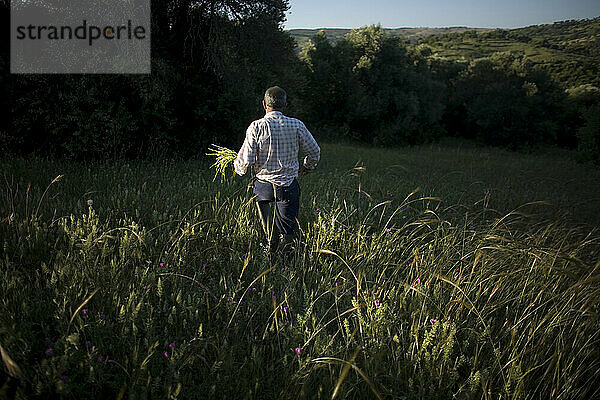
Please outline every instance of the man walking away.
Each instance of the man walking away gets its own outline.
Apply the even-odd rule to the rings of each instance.
[[[299,207],[300,188],[297,179],[298,174],[305,175],[312,172],[320,158],[320,148],[304,123],[297,119],[285,116],[282,112],[286,104],[286,92],[277,85],[266,90],[262,104],[266,113],[264,117],[251,123],[247,129],[245,139],[234,163],[235,172],[240,175],[244,175],[248,166],[252,164],[256,175],[253,188],[263,229],[266,235],[270,250],[274,251],[280,241],[283,248],[290,247],[297,229],[297,219]],[[300,149],[306,156],[299,167],[298,155]],[[273,217],[271,211],[271,205],[275,203]],[[274,233],[273,224],[277,227],[278,234]]]

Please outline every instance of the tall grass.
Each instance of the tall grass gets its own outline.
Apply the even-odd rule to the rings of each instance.
[[[453,190],[431,180],[403,191],[401,180],[429,159],[432,172],[442,167],[434,149],[415,149],[402,153],[325,146],[319,172],[302,179],[301,237],[292,258],[270,260],[245,178],[214,182],[206,161],[79,164],[36,160],[5,160],[5,189],[0,194],[0,339],[4,363],[2,380],[22,398],[58,394],[74,398],[134,397],[141,398],[588,398],[599,395],[600,362],[599,345],[600,251],[598,229],[541,212],[549,207],[538,202],[549,199],[537,196],[512,207],[511,192],[488,193],[477,201],[468,196],[473,182],[453,183]],[[508,209],[491,208],[496,196],[507,199]],[[462,151],[454,159],[468,167],[470,153]],[[499,165],[504,155],[490,153]],[[453,158],[449,150],[438,155]]]

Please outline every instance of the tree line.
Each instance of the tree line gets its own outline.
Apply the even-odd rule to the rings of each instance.
[[[333,44],[322,34],[316,34],[298,54],[293,38],[282,27],[289,4],[287,0],[226,0],[222,1],[152,0],[152,74],[146,75],[9,75],[9,47],[5,40],[0,47],[0,104],[9,117],[0,121],[0,148],[15,154],[57,155],[78,158],[117,157],[137,157],[158,154],[188,157],[204,153],[210,142],[236,147],[248,124],[262,115],[260,101],[265,88],[277,84],[287,89],[289,98],[288,113],[303,119],[319,140],[351,140],[378,145],[397,145],[426,143],[444,136],[462,136],[487,144],[523,150],[543,143],[581,149],[583,157],[598,160],[600,137],[600,89],[590,84],[566,89],[544,69],[522,54],[510,52],[497,53],[468,62],[437,57],[426,42],[413,45],[388,34],[379,26],[370,26],[352,31]],[[8,0],[0,1],[0,17],[5,27],[10,26]]]

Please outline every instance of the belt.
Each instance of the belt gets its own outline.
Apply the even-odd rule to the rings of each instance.
[[[275,185],[277,187],[288,187],[286,186],[285,186],[274,184],[271,182],[265,181],[260,179],[256,177],[254,177],[254,180],[264,184]],[[293,181],[292,179],[292,184],[296,179],[295,177]],[[291,186],[291,183],[290,184]]]

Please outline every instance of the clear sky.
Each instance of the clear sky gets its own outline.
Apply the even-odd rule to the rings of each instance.
[[[380,23],[382,27],[445,27],[458,26],[496,28],[510,28],[549,23],[562,20],[590,18],[600,16],[600,0],[422,0],[290,0],[291,9],[288,11],[285,29],[334,27],[355,28],[367,25]]]

